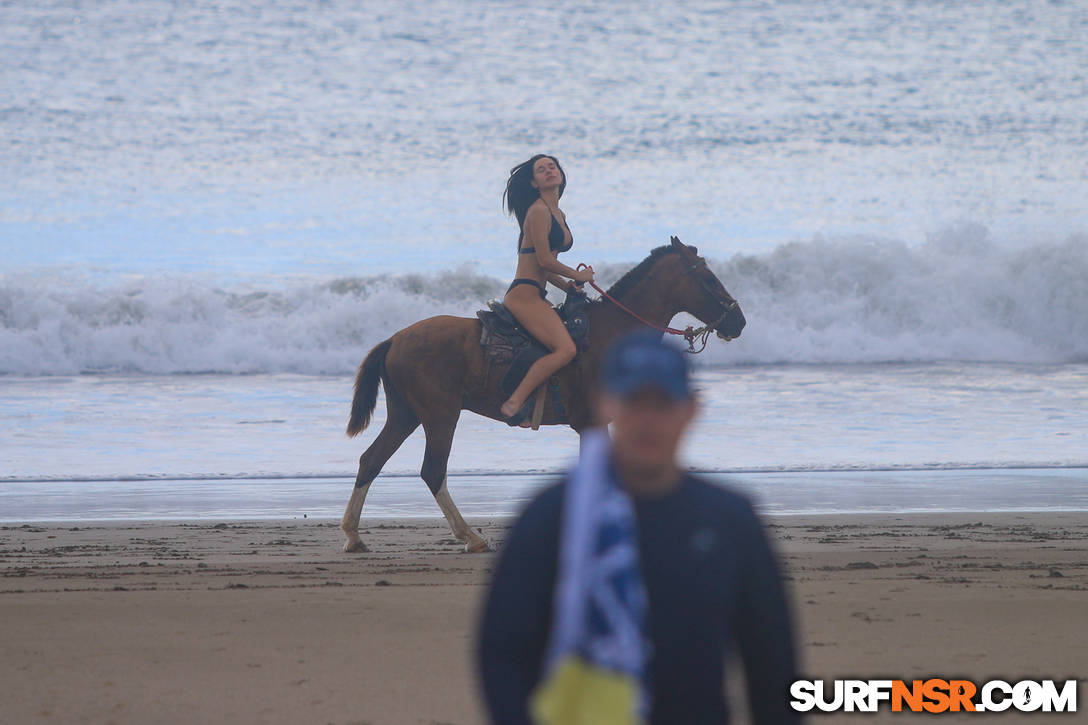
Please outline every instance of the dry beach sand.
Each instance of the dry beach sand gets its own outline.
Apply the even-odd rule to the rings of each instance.
[[[483,722],[471,665],[474,623],[494,555],[465,555],[440,520],[363,521],[370,554],[343,555],[335,521],[298,520],[285,522],[46,524],[0,527],[0,722],[7,723],[436,723],[465,725]],[[961,676],[976,681],[1086,677],[1088,666],[1088,516],[1082,513],[775,517],[767,519],[785,566],[799,623],[804,671],[813,678]],[[1078,715],[1003,715],[999,722],[1041,721],[1085,722],[1085,686],[1081,683]],[[883,714],[876,716],[840,715],[815,718],[818,722],[900,722],[926,716]],[[475,520],[492,542],[501,543],[508,521]],[[966,715],[946,715],[941,722],[959,722]]]

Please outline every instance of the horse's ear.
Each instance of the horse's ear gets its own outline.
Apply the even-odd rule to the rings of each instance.
[[[671,238],[671,243],[673,247],[682,252],[689,253],[693,255],[697,254],[697,247],[685,245],[674,234]]]

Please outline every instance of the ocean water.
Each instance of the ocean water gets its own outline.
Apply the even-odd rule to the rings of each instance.
[[[969,363],[865,365],[752,365],[701,369],[695,377],[702,408],[681,450],[685,466],[750,493],[764,510],[775,513],[1038,510],[1088,510],[1088,365],[1029,366]],[[4,441],[5,471],[0,480],[0,520],[151,518],[290,518],[339,516],[351,490],[357,458],[385,420],[384,399],[380,397],[372,426],[354,441],[344,437],[352,376],[254,375],[101,375],[0,378],[0,440]],[[461,417],[450,460],[449,491],[467,516],[511,515],[574,460],[578,436],[562,426],[521,431],[469,413]],[[368,496],[366,516],[436,516],[438,511],[419,475],[425,439],[420,429],[394,454]]]
[[[371,346],[415,320],[438,313],[468,315],[502,292],[513,271],[516,228],[499,207],[508,168],[541,149],[559,156],[570,182],[563,203],[576,239],[566,261],[592,263],[606,285],[673,234],[696,246],[743,307],[750,324],[736,342],[714,341],[696,360],[704,408],[684,450],[686,464],[749,489],[769,511],[1088,509],[1088,49],[1088,6],[1076,2],[920,3],[553,3],[544,8],[505,2],[180,4],[122,0],[98,3],[11,3],[0,6],[0,350],[0,519],[333,515],[368,437],[343,438],[353,370]],[[466,413],[451,456],[451,491],[468,514],[507,514],[569,461],[578,444],[570,430],[516,431]],[[394,457],[368,503],[368,514],[432,515],[437,511],[415,476],[423,450],[420,432]]]

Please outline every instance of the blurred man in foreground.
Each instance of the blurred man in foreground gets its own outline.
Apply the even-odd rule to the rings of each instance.
[[[612,422],[612,440],[602,431],[585,432],[579,464],[560,482],[537,496],[518,519],[504,545],[484,609],[478,652],[485,699],[492,721],[501,724],[575,725],[582,723],[727,723],[723,668],[727,653],[735,643],[746,671],[750,708],[756,725],[798,722],[787,703],[789,685],[796,677],[790,616],[775,558],[747,498],[679,470],[676,458],[679,443],[697,408],[684,355],[655,336],[636,333],[618,341],[603,359],[598,419]]]

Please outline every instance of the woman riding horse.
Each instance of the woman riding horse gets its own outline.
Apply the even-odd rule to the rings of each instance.
[[[520,227],[516,276],[503,298],[503,303],[527,332],[548,348],[550,352],[534,362],[519,385],[502,405],[500,411],[505,421],[512,426],[528,426],[527,420],[532,408],[531,393],[550,376],[574,358],[576,347],[555,309],[546,301],[545,281],[567,291],[593,279],[593,267],[576,270],[558,261],[558,254],[571,248],[573,239],[558,203],[566,187],[565,175],[558,161],[552,156],[539,154],[512,168],[504,195],[507,210],[515,216]]]

